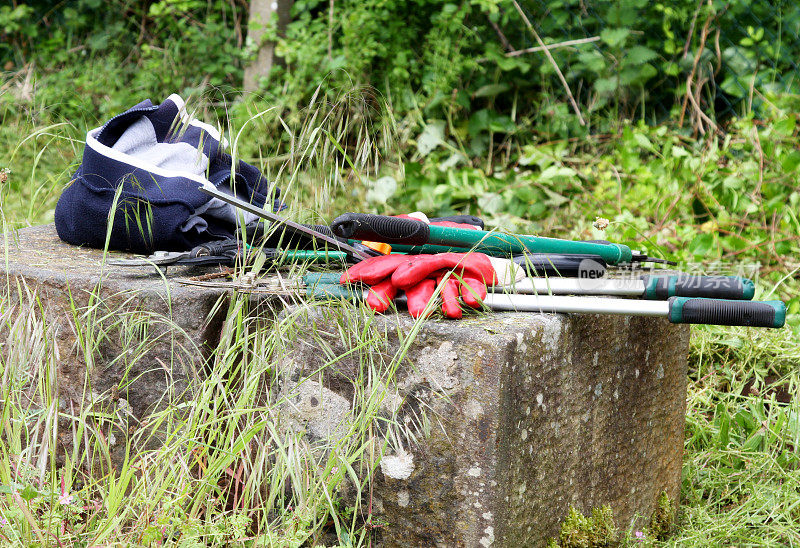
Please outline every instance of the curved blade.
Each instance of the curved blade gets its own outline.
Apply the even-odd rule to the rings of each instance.
[[[176,263],[181,260],[190,256],[190,252],[170,252],[158,251],[151,255],[146,257],[139,257],[120,259],[112,259],[107,261],[107,265],[118,266],[168,266]]]
[[[278,215],[256,206],[237,197],[223,192],[212,185],[208,184],[201,184],[200,190],[238,208],[256,215],[261,218],[287,227],[296,232],[300,232],[307,235],[316,241],[325,243],[347,253],[356,259],[361,260],[369,258],[368,254],[353,247],[348,244],[314,230]]]

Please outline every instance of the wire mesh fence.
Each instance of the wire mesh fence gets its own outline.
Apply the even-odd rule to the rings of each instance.
[[[519,6],[526,15],[531,27],[509,9],[497,30],[511,56],[542,53],[541,42],[545,43],[579,102],[589,110],[615,103],[626,116],[658,121],[671,117],[687,118],[702,125],[753,112],[758,115],[774,95],[800,92],[800,3],[787,0],[677,0],[670,2],[639,0],[519,0]]]

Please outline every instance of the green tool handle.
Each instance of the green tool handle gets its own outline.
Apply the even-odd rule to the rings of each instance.
[[[646,286],[646,291],[643,297],[650,300],[666,300],[674,296],[716,298],[714,299],[749,300],[753,298],[753,283],[749,279],[734,277],[700,277],[681,275],[671,276],[642,276]],[[333,272],[315,273],[306,273],[303,277],[304,285],[311,286],[320,284],[331,285],[339,284],[341,273]],[[652,295],[654,286],[661,291],[668,291],[668,294],[659,293]],[[686,284],[681,284],[682,280]]]
[[[392,252],[411,254],[434,254],[450,252],[461,253],[466,253],[470,251],[469,248],[446,246],[432,245],[428,244],[411,246],[413,245],[393,244],[392,247]]]
[[[357,286],[338,284],[338,278],[335,284],[322,283],[310,285],[306,288],[306,295],[310,298],[315,300],[338,299],[343,299],[353,301],[357,301],[362,299],[364,294],[364,289]]]
[[[665,276],[661,275],[640,276],[646,287],[642,298],[653,300],[665,300],[672,296],[689,297],[700,297],[720,299],[743,300],[751,300],[755,292],[755,284],[747,278],[732,276],[692,276],[683,274]]]
[[[711,299],[683,297],[671,297],[667,303],[669,321],[673,323],[702,324],[779,328],[785,324],[786,312],[785,304],[780,301],[750,301]],[[338,284],[338,279],[321,274],[317,278],[305,277],[308,286],[306,290],[307,296],[313,299],[343,299],[353,301],[362,300],[365,290],[354,286]],[[619,303],[641,303],[638,308],[646,304],[640,301],[592,299],[588,300],[582,297],[554,297],[542,296],[538,300],[559,299],[558,306],[552,306],[552,312],[575,311],[575,306],[571,308],[567,305],[580,302],[592,302],[591,311],[584,304],[583,312],[613,312],[602,309],[604,304]],[[639,310],[639,315],[661,315],[661,312],[649,310],[644,314]],[[536,303],[535,309],[542,309],[542,303]],[[513,298],[509,294],[498,297]],[[647,303],[648,306],[656,306],[656,303]],[[522,299],[531,298],[526,294]],[[317,283],[308,283],[316,279]]]
[[[341,272],[310,272],[301,277],[306,286],[327,285],[336,285],[340,284]]]
[[[286,259],[297,261],[320,262],[331,262],[336,261],[347,262],[347,253],[342,251],[328,250],[287,250],[284,255]]]
[[[616,244],[573,241],[524,235],[511,235],[495,232],[429,225],[417,220],[368,214],[348,213],[336,218],[331,226],[334,233],[341,237],[383,242],[391,244],[416,245],[430,244],[463,248],[470,248],[495,256],[506,256],[525,252],[571,254],[589,254],[598,255],[610,264],[630,262],[632,258],[632,251],[626,246]]]
[[[780,328],[785,324],[786,312],[786,305],[780,301],[750,301],[711,299],[684,297],[670,297],[669,302],[669,320],[673,323],[704,324]]]

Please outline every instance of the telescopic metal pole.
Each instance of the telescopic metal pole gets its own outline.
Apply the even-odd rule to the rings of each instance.
[[[500,287],[490,289],[497,294],[502,292],[541,295],[592,295],[629,296],[652,300],[665,300],[672,296],[695,297],[722,299],[751,300],[755,292],[755,285],[750,279],[734,276],[692,276],[684,274],[648,275],[624,278],[563,278],[557,277],[537,278],[529,277]]]
[[[785,304],[780,301],[756,301],[679,297],[674,296],[665,301],[595,297],[507,294],[489,293],[483,301],[484,306],[492,310],[521,312],[605,314],[664,317],[672,323],[685,323],[780,328],[785,324],[786,312]],[[307,296],[316,299],[333,299],[364,300],[368,291],[356,287],[334,284],[317,284],[306,287]],[[395,304],[405,305],[405,295],[395,298]]]

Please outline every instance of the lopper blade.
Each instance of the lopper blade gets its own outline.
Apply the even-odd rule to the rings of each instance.
[[[259,217],[289,228],[293,231],[302,233],[308,235],[316,241],[325,243],[347,253],[357,260],[361,260],[369,258],[369,254],[334,238],[307,227],[261,208],[239,198],[221,191],[212,185],[205,183],[200,186],[200,190],[225,202],[235,207],[251,213]]]

